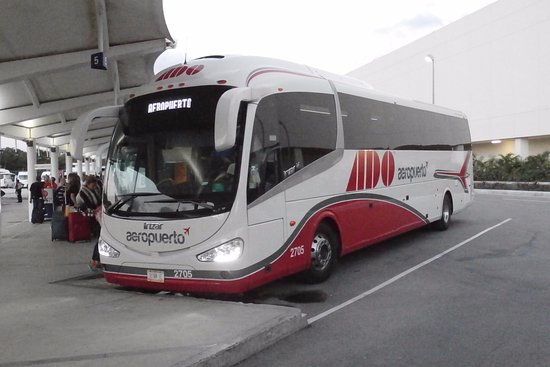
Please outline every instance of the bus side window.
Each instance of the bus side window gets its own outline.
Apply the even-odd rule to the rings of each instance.
[[[278,162],[278,155],[279,149],[276,148],[268,153],[264,166],[265,171],[263,176],[265,179],[264,183],[263,192],[267,192],[273,187],[280,181],[279,177],[280,169]]]
[[[311,163],[334,150],[336,143],[336,118],[334,96],[328,94],[296,92],[291,92],[271,95],[263,98],[258,105],[254,122],[249,169],[249,177],[248,204],[275,186]]]

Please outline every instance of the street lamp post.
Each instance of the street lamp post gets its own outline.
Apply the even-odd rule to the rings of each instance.
[[[430,62],[432,65],[432,104],[435,104],[435,59],[433,55],[429,54],[425,56],[425,60],[426,62]]]

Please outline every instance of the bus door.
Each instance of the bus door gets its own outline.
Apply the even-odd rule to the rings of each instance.
[[[281,181],[280,154],[280,137],[273,125],[272,117],[255,114],[248,114],[255,117],[249,156],[247,191],[249,239],[260,257],[266,258],[283,245],[284,239],[284,229],[283,224],[285,213],[285,193],[277,184]],[[251,108],[248,112],[256,112],[256,108]]]
[[[280,249],[284,241],[294,231],[287,219],[289,189],[302,193],[294,197],[302,203],[298,205],[299,209],[290,211],[295,219],[299,218],[305,208],[303,202],[309,200],[312,206],[322,196],[326,196],[329,189],[322,185],[308,186],[308,179],[332,166],[333,162],[323,163],[322,159],[334,151],[336,144],[337,128],[334,96],[329,93],[289,92],[265,96],[259,103],[256,110],[250,147],[248,192],[249,224],[254,225],[262,223],[269,227],[269,235],[281,243],[277,247],[272,240],[273,249]],[[259,232],[259,236],[265,240],[268,232],[266,227],[266,232]],[[329,89],[329,84],[319,86]],[[317,168],[312,164],[317,162]]]

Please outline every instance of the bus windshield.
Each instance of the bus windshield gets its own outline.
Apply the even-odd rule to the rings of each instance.
[[[128,101],[121,112],[120,119],[113,135],[108,158],[109,162],[105,188],[104,202],[108,215],[128,217],[188,218],[217,214],[230,210],[236,193],[242,143],[226,151],[216,152],[214,145],[214,117],[218,99],[230,88],[222,85],[171,90],[143,96]]]

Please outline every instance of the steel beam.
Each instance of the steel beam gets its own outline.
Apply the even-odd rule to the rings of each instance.
[[[10,125],[3,125],[5,126],[0,126],[0,133],[7,137],[19,139],[24,140],[31,138],[30,132],[32,131],[28,128],[18,126]]]
[[[114,94],[112,91],[106,92],[83,96],[76,97],[59,101],[43,103],[38,109],[32,106],[28,106],[2,110],[0,110],[0,125],[5,125],[50,115],[77,108],[88,107],[94,107],[108,103],[114,99]],[[141,89],[137,87],[120,90],[122,95],[136,93]]]
[[[40,106],[40,102],[37,95],[34,87],[32,83],[29,79],[24,79],[23,82],[25,87],[34,107],[39,108]]]
[[[23,80],[27,78],[70,68],[76,66],[85,65],[89,65],[90,61],[90,55],[98,51],[97,49],[91,49],[89,50],[59,54],[19,60],[0,63],[0,84]],[[108,58],[113,60],[125,57],[138,54],[144,55],[156,52],[161,52],[166,49],[167,44],[165,39],[156,39],[146,41],[113,46],[108,49],[105,54]]]
[[[30,136],[34,138],[38,138],[47,137],[56,134],[65,133],[69,135],[73,125],[76,120],[71,120],[64,123],[57,123],[49,125],[43,126],[38,127],[30,129]],[[107,121],[114,121],[111,118],[107,119],[100,119],[98,118],[96,122]],[[110,128],[112,134],[112,127],[108,127]],[[1,132],[2,127],[0,127]]]

